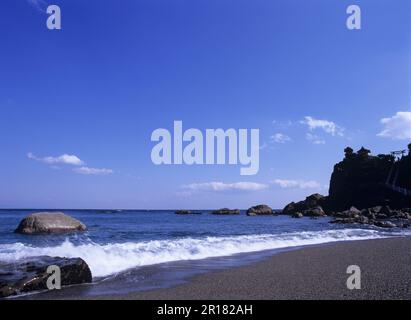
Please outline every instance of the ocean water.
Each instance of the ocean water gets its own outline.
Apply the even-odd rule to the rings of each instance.
[[[243,212],[238,216],[216,216],[205,210],[202,215],[177,215],[172,211],[123,210],[61,210],[65,213],[80,220],[88,226],[88,232],[57,235],[38,235],[34,236],[20,235],[13,232],[22,218],[29,214],[40,210],[0,210],[0,261],[16,261],[23,258],[46,255],[65,257],[81,257],[87,262],[92,271],[95,287],[88,287],[85,294],[108,294],[141,290],[165,286],[178,282],[186,276],[213,269],[238,265],[259,259],[265,255],[309,245],[317,245],[340,241],[364,240],[398,236],[408,236],[411,232],[404,230],[386,230],[370,227],[346,226],[331,224],[329,218],[313,219],[308,218],[294,219],[287,216],[271,216],[249,217]]]

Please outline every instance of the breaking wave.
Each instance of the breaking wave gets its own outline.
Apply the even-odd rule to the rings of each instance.
[[[227,256],[240,253],[254,252],[266,250],[290,248],[300,246],[320,244],[341,241],[376,239],[403,235],[403,233],[388,233],[377,230],[351,229],[343,229],[339,230],[333,230],[302,232],[293,232],[277,234],[247,235],[221,237],[187,238],[118,243],[98,244],[89,240],[76,244],[67,239],[63,243],[53,246],[41,247],[20,243],[0,245],[0,261],[13,261],[23,258],[46,255],[51,256],[70,257],[80,257],[86,261],[90,267],[94,277],[101,277],[111,275],[131,268],[181,260],[194,260],[215,257]]]

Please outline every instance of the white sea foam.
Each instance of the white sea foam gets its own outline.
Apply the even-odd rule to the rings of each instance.
[[[22,258],[44,255],[66,257],[81,257],[88,263],[94,276],[100,277],[117,273],[133,267],[152,265],[165,262],[184,260],[194,260],[212,257],[227,256],[239,253],[254,252],[272,249],[281,249],[290,247],[319,244],[339,241],[360,240],[383,238],[390,235],[375,230],[347,229],[310,232],[301,232],[285,233],[274,235],[269,234],[220,237],[208,237],[199,239],[191,238],[137,242],[115,243],[102,245],[90,242],[79,244],[74,244],[68,240],[59,245],[46,247],[37,247],[20,243],[0,245],[0,261],[13,261]]]

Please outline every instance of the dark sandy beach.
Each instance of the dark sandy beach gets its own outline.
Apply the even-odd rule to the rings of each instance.
[[[262,299],[266,300],[281,299],[411,299],[411,237],[347,242],[300,249],[275,255],[263,261],[252,265],[219,271],[197,276],[186,283],[175,287],[136,293],[123,296],[106,296],[99,299],[152,299],[179,300],[208,299],[214,300],[235,299]],[[361,269],[362,275],[361,290],[347,290],[346,281],[349,276],[346,272],[348,265],[358,265]]]

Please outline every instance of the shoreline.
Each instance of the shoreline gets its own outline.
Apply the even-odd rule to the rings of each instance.
[[[261,261],[248,265],[210,272],[192,277],[182,284],[167,288],[143,291],[121,295],[110,295],[80,298],[84,299],[149,300],[243,300],[324,299],[411,299],[411,253],[411,237],[398,237],[393,238],[340,242],[306,247],[294,250],[278,253]],[[361,269],[361,290],[347,290],[346,283],[349,276],[346,272],[349,265],[358,265]]]

